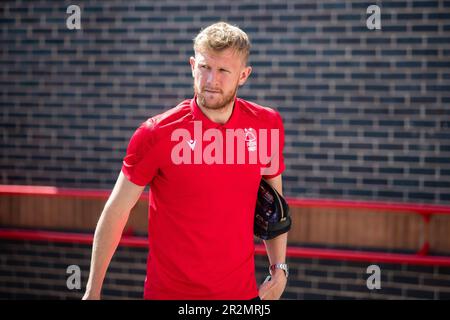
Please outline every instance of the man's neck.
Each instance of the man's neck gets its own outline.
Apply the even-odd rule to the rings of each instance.
[[[205,115],[207,118],[216,123],[221,124],[225,124],[230,118],[233,112],[234,102],[234,100],[232,101],[224,107],[219,109],[212,109],[206,108],[200,105],[197,99],[197,104],[200,109]]]

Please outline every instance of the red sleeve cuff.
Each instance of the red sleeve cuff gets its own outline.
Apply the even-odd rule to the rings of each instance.
[[[129,169],[126,165],[123,165],[121,170],[122,172],[126,177],[129,181],[137,185],[142,186],[146,186],[147,183],[144,181],[139,179],[132,175],[132,174]]]

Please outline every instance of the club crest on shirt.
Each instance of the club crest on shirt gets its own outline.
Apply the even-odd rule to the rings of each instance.
[[[245,139],[248,151],[256,151],[257,147],[257,139],[255,134],[254,133],[254,129],[252,128],[245,129],[247,128],[244,129],[245,135]]]

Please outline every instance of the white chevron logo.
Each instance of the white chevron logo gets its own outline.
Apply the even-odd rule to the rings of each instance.
[[[191,150],[194,150],[196,144],[196,140],[191,140],[186,142],[188,143],[188,144]]]

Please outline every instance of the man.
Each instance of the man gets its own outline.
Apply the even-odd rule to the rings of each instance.
[[[265,242],[272,277],[258,288],[255,277],[253,228],[255,204],[261,176],[281,194],[282,184],[284,131],[280,115],[275,111],[235,97],[239,86],[245,83],[252,70],[247,64],[250,47],[249,39],[241,29],[220,21],[201,31],[194,40],[195,57],[189,58],[194,80],[194,98],[182,102],[177,107],[147,120],[136,131],[130,141],[117,182],[99,220],[95,233],[89,279],[84,299],[98,299],[105,274],[131,210],[146,185],[150,183],[149,228],[149,250],[144,295],[148,299],[279,299],[286,286],[287,270],[280,268],[285,262],[287,233]]]

